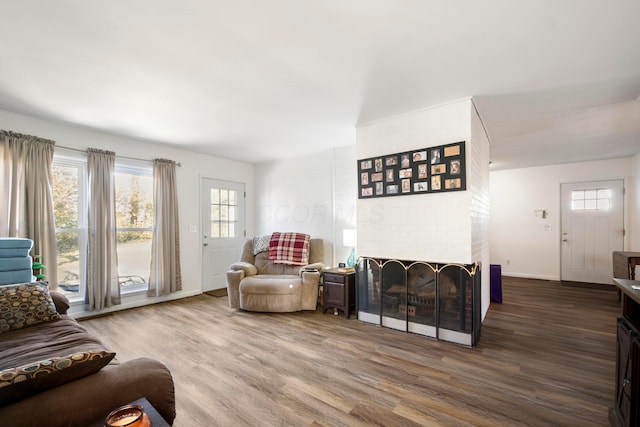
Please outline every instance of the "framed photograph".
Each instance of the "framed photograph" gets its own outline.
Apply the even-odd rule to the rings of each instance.
[[[431,171],[432,175],[441,174],[447,173],[446,172],[446,165],[444,164],[439,164],[431,166]]]
[[[361,174],[361,185],[368,185],[369,181],[369,174],[368,172],[364,172],[362,173]]]
[[[427,159],[426,149],[422,151],[414,152],[413,155],[413,162],[418,163],[416,162],[426,161]]]
[[[399,172],[399,178],[402,179],[407,178],[411,178],[412,176],[412,169],[410,168],[406,169],[401,169]]]
[[[460,174],[460,160],[458,159],[456,160],[451,160],[450,163],[450,168],[449,168],[451,176],[452,175],[456,175]]]
[[[441,155],[440,152],[440,148],[435,148],[437,149],[431,149],[431,159],[430,163],[433,164],[441,163],[440,162]]]
[[[424,181],[426,182],[418,182],[414,183],[414,192],[423,192],[428,191],[428,182]]]
[[[444,156],[446,157],[459,156],[460,154],[460,146],[456,144],[457,145],[453,145],[445,147],[444,148]]]
[[[419,165],[418,166],[418,178],[421,179],[426,179],[427,177],[427,164],[421,164]]]
[[[409,179],[403,179],[402,182],[402,191],[403,193],[407,193],[411,191],[411,180]]]
[[[371,198],[413,195],[424,195],[437,192],[460,191],[466,191],[465,146],[465,141],[442,145],[422,148],[357,160],[359,198]]]
[[[441,175],[431,176],[431,189],[434,190],[440,190],[441,188]]]
[[[378,195],[382,195],[384,191],[383,188],[383,183],[381,182],[376,182],[375,185],[375,194]]]
[[[460,187],[460,179],[458,178],[454,179],[446,179],[445,182],[445,189],[455,189]]]
[[[386,177],[385,181],[388,182],[394,182],[394,169],[388,169],[385,171]]]

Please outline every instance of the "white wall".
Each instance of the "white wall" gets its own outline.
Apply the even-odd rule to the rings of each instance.
[[[116,157],[123,156],[143,159],[166,158],[182,163],[182,167],[177,168],[177,178],[179,203],[181,264],[183,290],[170,296],[149,299],[145,296],[124,298],[123,304],[114,308],[121,309],[167,299],[173,299],[202,293],[202,269],[200,219],[200,180],[205,177],[246,183],[247,192],[246,209],[247,235],[253,234],[255,229],[254,178],[254,168],[252,164],[228,160],[183,150],[165,145],[125,138],[82,128],[54,123],[0,110],[0,128],[53,140],[60,146],[84,150],[89,147],[115,151]],[[195,226],[198,233],[189,233],[190,226]]]
[[[490,238],[489,234],[490,218],[490,180],[489,167],[490,149],[489,140],[475,106],[471,112],[471,136],[470,153],[467,154],[469,175],[467,182],[467,190],[471,196],[471,204],[469,208],[471,220],[471,246],[473,262],[481,262],[481,280],[482,286],[481,290],[482,318],[486,316],[490,303]]]
[[[267,162],[256,165],[256,192],[257,220],[256,234],[269,234],[276,231],[290,231],[303,232],[325,241],[325,265],[334,266],[339,262],[345,262],[351,248],[342,247],[342,229],[347,228],[355,228],[355,208],[356,174],[355,147],[326,150],[312,155],[272,162]]]
[[[561,201],[560,184],[565,183],[615,179],[625,179],[626,188],[632,181],[632,158],[617,159],[497,171],[490,172],[491,189],[490,234],[491,264],[501,264],[503,275],[551,280],[560,280],[560,205]],[[630,206],[637,206],[638,197],[627,191],[625,195],[625,228],[629,231],[631,223],[636,230],[638,226],[637,210],[634,217],[630,216]],[[534,210],[547,210],[548,218],[536,217]],[[625,248],[629,249],[628,236],[625,240]]]
[[[629,223],[629,241],[628,250],[631,251],[640,252],[640,154],[636,154],[631,160],[631,173],[632,177],[629,182],[628,191],[630,202],[630,217],[631,219]]]
[[[404,196],[358,199],[358,248],[360,255],[381,258],[463,263],[468,264],[473,262],[471,242],[471,220],[470,216],[471,196],[470,191],[460,191]],[[356,155],[358,159],[362,159],[453,143],[466,140],[466,159],[469,166],[471,125],[471,100],[460,101],[384,119],[357,127]]]

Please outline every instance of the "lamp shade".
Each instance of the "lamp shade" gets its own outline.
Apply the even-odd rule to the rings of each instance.
[[[343,232],[343,246],[352,248],[357,246],[357,230],[355,229],[344,229]]]

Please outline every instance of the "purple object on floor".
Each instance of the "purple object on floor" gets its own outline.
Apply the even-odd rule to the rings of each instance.
[[[502,288],[501,269],[501,265],[495,264],[490,264],[490,301],[493,302],[502,303]]]

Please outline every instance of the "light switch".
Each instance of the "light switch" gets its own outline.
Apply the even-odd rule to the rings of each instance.
[[[551,231],[552,229],[552,225],[547,223],[547,224],[544,225],[544,230],[547,231]]]
[[[195,225],[190,225],[189,228],[189,232],[192,233],[197,233],[197,226]]]

